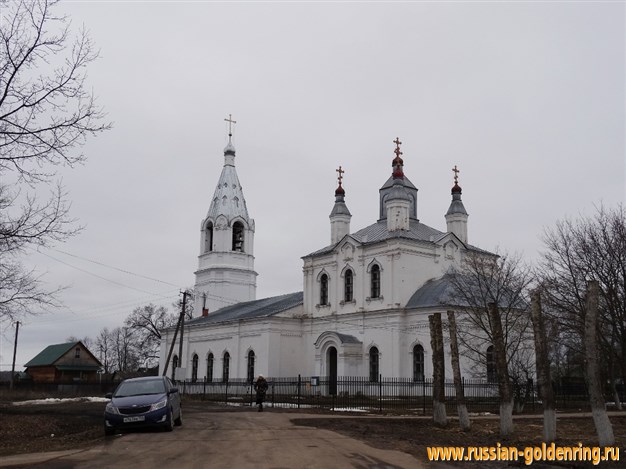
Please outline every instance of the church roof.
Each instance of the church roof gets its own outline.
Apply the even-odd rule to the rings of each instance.
[[[462,299],[456,297],[455,290],[451,275],[446,274],[442,277],[437,279],[432,279],[428,281],[418,289],[410,298],[406,306],[408,308],[420,308],[444,306],[468,306]]]
[[[273,297],[249,301],[240,303],[222,308],[205,316],[195,318],[186,322],[186,325],[201,325],[238,320],[268,317],[303,304],[303,292],[297,292]]]
[[[458,307],[466,307],[471,306],[465,298],[462,298],[458,292],[453,280],[453,274],[446,274],[439,278],[429,280],[419,288],[416,291],[409,300],[406,306],[407,309],[416,308],[441,307],[441,306]],[[487,290],[499,293],[497,301],[501,307],[523,309],[528,307],[528,304],[512,290],[494,284],[493,288]],[[473,290],[472,296],[478,301],[482,298],[490,296],[487,291],[481,291],[483,287],[479,286],[472,277],[461,277],[460,281],[464,288]]]
[[[409,225],[409,231],[399,230],[390,232],[387,227],[387,220],[381,220],[350,235],[354,239],[363,244],[368,244],[380,242],[388,239],[399,238],[403,238],[422,241],[432,241],[446,234],[430,227],[416,220],[411,219]],[[305,257],[328,253],[333,251],[337,244],[333,244],[312,253]]]
[[[225,157],[225,162],[211,202],[207,217],[216,220],[219,215],[224,215],[230,221],[238,217],[248,221],[249,217],[242,187],[239,181],[234,163],[235,153],[234,147],[230,141],[224,151]]]
[[[416,220],[409,219],[409,230],[403,230],[389,231],[387,227],[387,220],[381,220],[354,233],[350,234],[350,237],[365,245],[380,242],[390,239],[401,238],[426,242],[436,242],[448,234],[438,230],[422,223]],[[307,257],[326,254],[332,252],[336,247],[338,243],[335,243],[302,257]],[[493,253],[469,244],[465,244],[466,248],[470,250],[493,255]]]
[[[409,179],[406,175],[405,175],[402,180],[402,185],[409,188],[416,189],[416,187]],[[394,183],[394,179],[392,175],[388,179],[380,189],[384,189],[393,187]]]

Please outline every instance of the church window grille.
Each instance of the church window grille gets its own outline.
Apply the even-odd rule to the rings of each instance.
[[[378,382],[379,378],[379,352],[377,347],[371,347],[369,353],[369,376],[370,382]]]
[[[174,380],[175,380],[176,373],[176,369],[178,366],[178,356],[176,355],[175,354],[172,360],[172,375],[171,379]]]
[[[353,271],[348,269],[345,273],[344,282],[344,301],[349,302],[353,301],[353,296],[354,292],[353,290],[354,286],[353,277]]]
[[[206,378],[207,382],[212,382],[213,380],[214,357],[213,353],[209,353],[208,357],[207,358],[207,365]]]
[[[230,357],[230,354],[227,352],[225,352],[223,358],[223,367],[222,382],[228,382],[229,378]]]
[[[198,371],[198,355],[194,353],[192,360],[192,377],[191,375],[192,382],[196,382],[197,381]]]
[[[248,382],[251,382],[250,383],[254,382],[255,374],[255,355],[254,351],[250,350],[248,353],[247,362],[247,374]]]
[[[320,282],[320,305],[328,305],[328,275],[324,273],[321,277]]]
[[[243,224],[239,222],[235,222],[233,225],[232,234],[232,251],[244,252],[244,229]]]
[[[208,223],[205,232],[205,252],[208,252],[213,250],[213,225],[212,223]]]
[[[497,382],[497,374],[495,356],[494,346],[492,345],[487,348],[486,353],[486,364],[487,378],[488,382]]]
[[[424,381],[424,349],[422,345],[418,344],[413,347],[413,381]]]
[[[371,298],[380,298],[380,284],[381,282],[380,267],[376,264],[371,267]]]

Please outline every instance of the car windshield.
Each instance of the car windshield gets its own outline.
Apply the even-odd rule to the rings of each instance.
[[[120,385],[115,393],[115,397],[121,397],[141,395],[152,394],[160,394],[165,393],[165,387],[162,379],[157,380],[126,381],[120,384]]]

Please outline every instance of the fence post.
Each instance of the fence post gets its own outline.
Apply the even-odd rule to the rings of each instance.
[[[379,413],[382,413],[382,374],[379,374]]]
[[[299,373],[298,377],[297,392],[297,408],[300,409],[301,388],[301,376]]]
[[[426,377],[425,375],[422,379],[422,415],[426,415]]]
[[[228,401],[228,380],[226,380],[225,385],[225,402],[227,405]]]
[[[249,383],[250,389],[250,406],[252,409],[253,403],[253,382],[251,382]]]
[[[272,383],[272,408],[276,407],[275,406],[275,385],[273,381]]]

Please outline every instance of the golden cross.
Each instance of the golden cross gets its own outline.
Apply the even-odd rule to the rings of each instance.
[[[229,118],[223,120],[229,122],[229,136],[232,136],[232,125],[233,123],[237,123],[236,121],[232,120],[232,114],[229,114]]]
[[[399,137],[398,137],[392,142],[395,143],[397,147],[396,148],[394,151],[394,152],[396,155],[398,157],[403,154],[400,150],[400,146],[402,143],[403,142],[399,141]]]
[[[335,171],[339,174],[338,177],[339,185],[343,184],[342,183],[342,180],[343,176],[341,176],[345,173],[344,169],[343,171],[341,166]]]
[[[454,183],[457,184],[458,182],[458,173],[460,172],[459,168],[458,170],[456,164],[455,167],[451,170],[455,173],[454,178]]]

